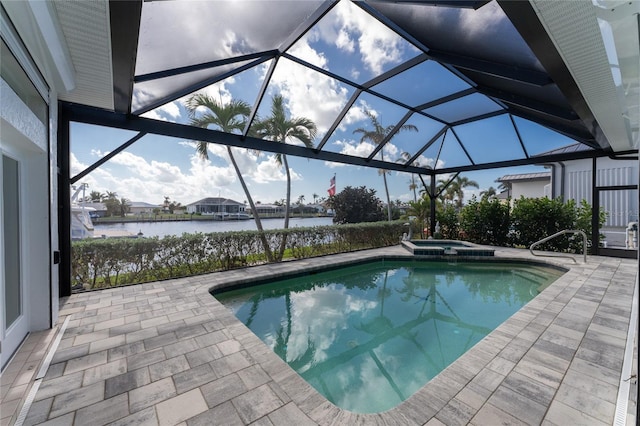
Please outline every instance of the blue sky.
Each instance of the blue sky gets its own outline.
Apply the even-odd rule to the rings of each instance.
[[[132,201],[161,203],[165,196],[186,205],[205,197],[222,196],[242,202],[246,199],[223,146],[210,143],[209,160],[198,159],[193,141],[148,135],[83,179],[92,191],[112,191]],[[316,66],[362,83],[421,53],[402,38],[348,2],[341,2],[287,52]],[[272,95],[280,93],[291,117],[310,117],[318,127],[317,145],[353,93],[352,87],[282,57],[278,63],[258,112],[260,116],[268,115]],[[505,160],[522,157],[522,151],[508,114],[456,127],[456,137],[449,130],[444,137],[424,152],[418,160],[421,165],[434,165],[438,168],[469,164],[468,160],[455,138],[459,138],[477,163]],[[292,202],[302,195],[307,203],[312,202],[315,195],[326,198],[330,179],[335,173],[338,193],[347,185],[372,187],[384,199],[383,181],[377,169],[359,167],[288,157],[292,175]],[[407,104],[416,105],[468,88],[468,84],[434,62],[427,61],[372,88],[384,95],[393,95]],[[371,127],[365,111],[372,112],[383,125],[396,124],[407,111],[376,96],[362,94],[322,149],[353,155],[366,156],[375,148],[370,143],[361,143],[354,129]],[[234,148],[234,153],[255,201],[267,203],[286,198],[286,179],[284,171],[269,152],[254,153]],[[132,137],[132,132],[73,123],[71,130],[72,176]],[[254,104],[270,63],[266,63],[201,90],[225,103],[234,98]],[[400,132],[383,148],[385,159],[398,159],[405,150],[412,154],[442,128],[440,122],[415,114],[407,123],[417,126],[418,132]],[[531,155],[574,142],[525,120],[515,118],[526,149]],[[426,111],[447,120],[459,120],[480,109],[487,112],[497,109],[497,104],[481,95],[473,95]],[[543,167],[523,167],[463,173],[481,187],[468,190],[466,200],[491,186],[497,187],[496,179],[505,174],[542,171]],[[184,105],[185,97],[144,114],[148,118],[186,123],[188,119]],[[390,198],[405,201],[414,199],[409,187],[412,175],[393,172],[388,177]],[[227,34],[229,55],[238,55],[233,46],[246,46],[251,43],[239,34]],[[139,86],[134,95],[137,101],[154,96],[152,86]],[[467,22],[472,31],[483,31]],[[496,12],[496,19],[503,19],[501,14]]]

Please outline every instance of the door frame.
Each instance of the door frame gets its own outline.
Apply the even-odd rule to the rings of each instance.
[[[3,369],[27,336],[30,328],[30,314],[27,289],[28,271],[25,261],[25,222],[21,219],[18,225],[19,264],[20,314],[7,328],[4,314],[0,316],[0,335],[2,342],[2,351],[0,355],[0,365]],[[10,158],[18,163],[17,177],[18,183],[18,217],[22,219],[25,206],[25,156],[15,148],[13,143],[1,138],[0,156]],[[4,215],[5,211],[4,204],[4,188],[0,186],[0,225],[1,233],[4,237]],[[5,312],[5,290],[6,286],[4,272],[0,276],[0,305]],[[0,270],[5,271],[5,237],[0,245]],[[4,173],[3,166],[4,159],[0,163],[0,173]]]

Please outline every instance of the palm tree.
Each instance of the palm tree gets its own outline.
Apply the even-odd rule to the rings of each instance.
[[[458,209],[462,207],[463,203],[464,193],[464,189],[468,187],[480,188],[477,182],[470,180],[466,177],[463,177],[458,175],[450,184],[446,191],[450,190],[454,197],[457,197],[456,204]]]
[[[314,146],[313,141],[316,135],[317,128],[314,122],[308,118],[300,117],[287,118],[283,96],[279,94],[272,97],[271,115],[264,119],[257,121],[255,125],[256,132],[260,137],[277,142],[284,143],[291,140],[296,140],[300,142],[309,149]],[[278,164],[284,167],[286,174],[287,182],[284,229],[288,229],[289,225],[291,189],[291,177],[286,154],[276,154],[276,160]],[[282,259],[286,245],[286,232],[283,236],[279,253],[278,260]]]
[[[415,174],[411,172],[411,179],[409,182],[409,188],[413,193],[414,198],[413,202],[417,202],[417,191],[418,185],[415,180]],[[399,157],[397,161],[400,162],[405,163],[411,158],[411,154],[407,152],[402,152]],[[418,167],[421,165],[416,161],[415,160],[412,164]]]
[[[130,201],[126,198],[122,197],[119,201],[120,216],[123,217],[130,211]]]
[[[507,191],[507,196],[510,197],[511,195],[511,182],[504,182],[497,180],[495,181],[500,183],[498,190],[501,193]]]
[[[430,217],[431,207],[430,202],[427,197],[423,197],[418,200],[409,202],[409,208],[407,214],[411,215],[416,217],[415,221],[416,220],[420,226],[421,237],[424,239],[424,230],[426,227],[427,221]]]
[[[89,195],[89,201],[92,202],[99,202],[103,201],[106,197],[106,195],[97,191],[91,191]]]
[[[444,179],[438,179],[438,184],[436,189],[436,193],[441,194],[439,197],[443,204],[447,204],[447,201],[453,202],[453,199],[455,195],[448,180]],[[443,193],[442,191],[446,187]]]
[[[371,142],[376,146],[380,145],[393,130],[394,130],[395,126],[391,125],[385,127],[380,123],[375,115],[370,110],[365,111],[365,113],[369,118],[374,129],[357,128],[352,133],[361,133],[362,135],[360,143],[367,141]],[[380,170],[379,173],[382,174],[383,178],[387,201],[388,220],[392,221],[392,212],[390,199],[386,176],[388,172],[387,170]],[[396,133],[402,131],[418,131],[417,127],[415,125],[405,124],[398,129]],[[384,148],[380,150],[381,161],[384,161]]]
[[[480,192],[480,196],[482,197],[486,197],[489,199],[495,198],[495,197],[497,194],[497,190],[492,186],[489,187],[489,188],[485,190]]]
[[[313,202],[315,205],[316,203],[316,202],[319,196],[317,195],[319,194],[314,193],[312,194]]]
[[[243,101],[232,99],[229,103],[224,105],[209,95],[205,94],[194,94],[187,100],[186,105],[190,118],[190,125],[206,128],[214,126],[225,132],[230,133],[244,129],[246,119],[252,110],[249,104]],[[233,154],[232,148],[227,145],[227,153],[240,182],[252,212],[263,248],[268,262],[273,262],[273,255],[252,197]],[[204,159],[208,159],[208,142],[199,141],[196,148],[199,156]],[[198,108],[204,108],[205,112],[198,114]]]

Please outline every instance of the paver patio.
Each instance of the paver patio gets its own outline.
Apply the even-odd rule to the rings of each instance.
[[[59,326],[67,322],[45,376],[35,381],[35,372],[56,329],[33,336],[40,346],[26,345],[2,375],[2,425],[14,423],[31,388],[32,401],[23,424],[127,425],[292,424],[375,424],[484,425],[495,424],[564,425],[569,424],[610,425],[614,421],[635,286],[638,279],[638,260],[590,256],[586,265],[559,258],[542,259],[570,270],[405,402],[386,412],[377,414],[354,414],[336,407],[319,394],[208,293],[211,288],[258,277],[274,276],[380,256],[408,256],[408,252],[399,246],[247,268],[192,277],[76,294],[61,302]],[[496,249],[496,258],[533,259],[527,250]],[[627,425],[635,424],[637,388],[633,383],[628,404]],[[635,345],[633,374],[637,374],[637,341]]]

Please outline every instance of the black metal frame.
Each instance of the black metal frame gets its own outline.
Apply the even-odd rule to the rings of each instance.
[[[516,166],[560,162],[579,159],[603,157],[614,154],[570,73],[529,2],[497,1],[500,6],[548,73],[480,60],[431,49],[418,40],[410,32],[380,12],[375,6],[384,2],[353,0],[356,5],[422,51],[420,55],[364,83],[360,84],[308,63],[287,53],[288,48],[296,42],[337,4],[336,0],[325,1],[278,46],[274,49],[242,56],[197,64],[134,76],[143,1],[109,0],[113,72],[114,111],[110,111],[76,104],[59,102],[58,140],[59,154],[59,236],[70,235],[70,184],[78,180],[147,134],[153,134],[206,142],[345,164],[418,174],[421,179],[426,175],[431,177],[430,188],[424,188],[435,203],[437,175]],[[247,136],[249,128],[270,81],[270,74],[266,77],[254,103],[252,114],[243,134],[238,135],[139,117],[143,113],[269,60],[273,60],[271,71],[282,56],[352,87],[354,93],[316,149],[272,142]],[[377,146],[367,159],[323,150],[324,146],[361,93],[367,93],[390,102],[408,111],[395,126],[400,127],[414,114],[419,114],[441,123],[443,127],[405,163],[378,160],[374,158],[391,136]],[[427,60],[434,60],[471,85],[470,89],[451,94],[422,105],[412,106],[376,92],[375,85]],[[526,158],[479,164],[475,164],[461,140],[456,135],[455,126],[502,114],[508,114]],[[74,177],[69,176],[70,121],[137,131],[138,135],[123,144],[106,157]],[[143,106],[132,114],[132,96],[135,83],[247,61],[247,63],[172,93]],[[529,156],[514,120],[516,116],[539,124],[593,148],[587,151],[535,156]],[[483,94],[500,106],[500,110],[452,122],[447,122],[424,111],[428,108],[474,93]],[[553,84],[562,92],[570,108],[548,103],[476,83],[470,76],[472,72],[537,87]],[[435,169],[412,163],[449,130],[469,159],[469,165]],[[70,294],[70,241],[60,237],[62,259],[60,267],[60,296]],[[399,0],[395,3],[416,3],[455,7],[480,8],[488,2],[483,0],[428,1]],[[593,191],[594,199],[602,188],[596,188],[594,179]],[[637,150],[629,150],[616,155],[637,154]],[[431,232],[435,232],[435,221],[432,216]],[[594,208],[593,221],[597,220]]]
[[[312,159],[416,174],[420,177],[431,200],[431,218],[430,231],[432,236],[435,232],[435,200],[439,194],[436,194],[436,180],[438,175],[454,174],[454,179],[460,172],[526,165],[537,165],[577,159],[592,158],[595,164],[596,158],[613,155],[610,150],[592,150],[531,157],[514,160],[437,169],[419,166],[412,166],[413,158],[406,163],[400,163],[353,156],[293,145],[283,144],[251,137],[232,134],[180,124],[161,121],[74,104],[59,102],[58,140],[60,168],[59,183],[59,235],[70,235],[70,186],[117,154],[148,134],[167,136],[188,140],[196,140],[274,153],[290,155]],[[139,133],[114,150],[108,157],[101,159],[73,177],[69,175],[70,169],[69,158],[70,148],[69,131],[71,122],[83,123],[136,131]],[[60,270],[60,295],[65,296],[71,293],[71,239],[60,238],[61,259]],[[418,152],[421,153],[431,144],[450,128],[445,126]],[[597,188],[593,181],[594,207],[598,191],[605,188]],[[619,156],[631,154],[638,155],[636,150],[615,153]],[[430,187],[425,186],[424,175],[431,177]],[[593,209],[593,221],[597,222],[597,209]]]
[[[597,157],[593,157],[592,162],[592,235],[590,236],[592,243],[592,254],[616,257],[631,258],[638,258],[638,249],[633,250],[623,249],[616,249],[600,247],[599,242],[599,237],[600,227],[599,223],[600,203],[600,192],[605,191],[634,190],[638,190],[639,186],[637,184],[633,185],[622,185],[598,186],[596,173],[597,167]],[[616,159],[626,159],[624,158],[613,158]]]

